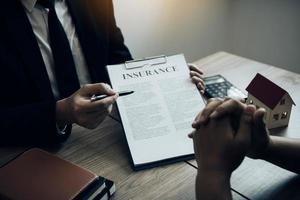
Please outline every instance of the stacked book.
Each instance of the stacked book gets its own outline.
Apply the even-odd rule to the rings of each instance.
[[[4,166],[0,168],[0,199],[21,200],[68,200],[72,199],[79,200],[95,200],[93,199],[102,200],[108,199],[115,193],[115,187],[114,182],[103,177],[97,175],[92,172],[70,162],[48,153],[42,150],[36,148],[25,152]]]

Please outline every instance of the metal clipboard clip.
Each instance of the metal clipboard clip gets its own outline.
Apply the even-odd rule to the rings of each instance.
[[[164,55],[159,55],[161,56],[148,57],[141,59],[134,60],[130,61],[126,61],[125,64],[125,68],[127,69],[142,68],[148,66],[150,67],[151,66],[162,64],[166,64],[167,62],[167,57]]]

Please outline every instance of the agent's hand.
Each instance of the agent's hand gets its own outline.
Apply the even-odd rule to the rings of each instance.
[[[215,119],[220,118],[224,116],[230,116],[233,122],[235,122],[239,119],[242,113],[246,109],[247,105],[238,100],[230,99],[232,98],[228,98],[223,101],[219,99],[213,99],[209,101],[206,107],[196,118],[192,125],[195,128],[199,127],[203,124],[207,123],[211,119]],[[251,144],[250,148],[247,155],[248,156],[255,159],[262,158],[271,141],[268,130],[265,125],[263,119],[266,111],[261,107],[254,112],[253,116]]]
[[[193,64],[188,64],[189,66],[191,79],[193,83],[195,83],[199,91],[203,94],[205,89],[205,84],[203,80],[202,79],[203,71],[197,66]]]
[[[97,127],[105,118],[112,110],[112,105],[116,100],[118,96],[110,87],[109,85],[102,83],[95,84],[88,84],[84,86],[69,97],[61,100],[56,103],[56,116],[58,125],[63,125],[75,123],[79,125],[89,129],[93,129]],[[109,95],[109,97],[93,102],[90,101],[90,97],[94,94],[102,94]]]
[[[252,117],[255,110],[254,106],[247,106],[241,114],[239,122],[238,129],[234,130],[231,125],[229,116],[225,116],[218,118],[210,119],[208,123],[200,125],[192,134],[188,135],[193,138],[194,144],[195,155],[198,165],[199,170],[206,171],[214,171],[223,173],[230,176],[233,170],[235,170],[240,164],[244,158],[250,146],[251,142],[251,129]]]

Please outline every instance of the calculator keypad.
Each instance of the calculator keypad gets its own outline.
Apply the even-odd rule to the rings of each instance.
[[[224,82],[220,83],[217,83],[206,85],[206,89],[207,93],[209,93],[211,97],[224,97],[228,96],[227,92],[232,86],[232,84]]]
[[[219,78],[218,81],[214,81],[214,82],[210,80],[206,83],[210,83],[208,84],[206,84],[206,94],[207,94],[209,98],[214,98],[218,97],[222,98],[226,97],[230,97],[234,98],[235,97],[240,98],[244,98],[246,97],[244,93],[243,93],[237,88],[228,81],[225,79],[224,78],[221,82]]]

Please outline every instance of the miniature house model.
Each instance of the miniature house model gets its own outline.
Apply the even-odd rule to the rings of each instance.
[[[252,104],[258,107],[262,107],[266,109],[266,113],[264,118],[266,125],[268,129],[279,127],[286,126],[288,125],[292,107],[295,103],[287,92],[283,89],[277,85],[260,74],[257,74],[251,82],[246,89],[248,92],[247,104]]]

